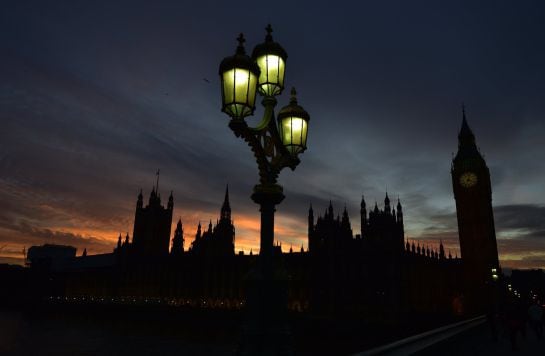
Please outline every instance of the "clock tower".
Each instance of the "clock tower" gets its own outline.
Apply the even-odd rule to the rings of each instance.
[[[456,207],[461,254],[464,273],[465,288],[469,298],[471,308],[482,308],[486,302],[486,287],[492,283],[492,269],[499,269],[498,255],[493,215],[490,173],[485,161],[476,145],[475,137],[467,122],[464,109],[462,124],[458,137],[458,151],[453,161],[451,170],[453,190],[456,203]]]

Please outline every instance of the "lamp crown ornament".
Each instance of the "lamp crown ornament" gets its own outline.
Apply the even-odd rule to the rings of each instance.
[[[238,37],[237,36],[237,40],[239,44],[237,47],[236,54],[240,55],[244,55],[246,54],[245,51],[244,44],[246,40],[245,39],[243,33],[240,33]]]
[[[266,38],[266,42],[271,42],[273,41],[272,34],[273,30],[271,24],[268,24],[266,28],[267,33]]]
[[[296,97],[297,93],[295,87],[292,87],[290,94],[291,95],[290,100],[290,104],[295,105],[297,105],[297,99]]]

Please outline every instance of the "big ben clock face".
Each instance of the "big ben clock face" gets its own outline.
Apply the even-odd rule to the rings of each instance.
[[[464,172],[460,177],[460,183],[462,187],[468,188],[472,187],[476,185],[478,179],[476,174],[472,172]]]

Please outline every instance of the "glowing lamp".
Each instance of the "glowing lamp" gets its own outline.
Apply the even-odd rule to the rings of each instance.
[[[259,67],[261,71],[258,83],[258,89],[259,93],[265,96],[270,96],[279,95],[282,91],[284,87],[285,65],[287,57],[287,53],[278,43],[273,41],[271,33],[272,33],[272,29],[269,23],[266,29],[267,33],[265,42],[256,46],[252,53],[252,57]]]
[[[310,119],[309,115],[302,107],[297,104],[295,88],[292,88],[290,104],[281,109],[278,115],[278,119],[279,133],[283,144],[292,155],[296,155],[302,152],[306,149],[307,136],[308,132],[308,123]]]
[[[245,40],[242,33],[238,36],[239,45],[234,56],[226,57],[220,64],[219,71],[221,83],[222,95],[222,111],[226,113],[234,119],[241,120],[245,117],[253,114],[255,107],[257,80],[260,74],[260,70],[256,63],[245,52],[243,44]]]

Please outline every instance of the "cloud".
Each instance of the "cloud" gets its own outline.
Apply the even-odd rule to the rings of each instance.
[[[255,16],[251,6],[225,7],[211,14],[206,0],[190,9],[183,3],[92,2],[86,5],[61,0],[54,5],[33,1],[8,3],[0,27],[0,78],[0,143],[0,200],[4,205],[0,213],[0,223],[7,227],[25,221],[42,235],[46,230],[114,241],[117,233],[131,230],[136,195],[141,187],[147,196],[155,180],[155,169],[161,168],[160,188],[163,196],[174,190],[176,216],[181,216],[191,234],[199,221],[216,218],[225,186],[229,182],[234,213],[257,223],[259,216],[258,208],[249,198],[259,176],[251,152],[227,127],[228,117],[220,112],[217,69],[220,59],[234,52],[236,33],[247,32],[248,48],[263,40],[263,17]],[[364,193],[369,207],[377,200],[380,206],[386,189],[394,198],[398,193],[404,207],[407,235],[431,241],[437,237],[454,246],[456,227],[450,177],[450,153],[457,148],[456,136],[460,122],[460,102],[467,101],[468,119],[491,168],[498,238],[540,240],[544,233],[542,208],[531,204],[545,199],[542,187],[545,169],[534,157],[543,157],[545,74],[545,48],[535,45],[544,31],[542,3],[518,4],[498,0],[493,6],[478,4],[434,4],[423,9],[402,2],[391,4],[350,3],[333,8],[320,2],[311,9],[285,3],[295,10],[276,20],[274,36],[290,53],[285,84],[297,86],[301,103],[311,115],[308,148],[295,172],[283,171],[278,181],[284,186],[286,199],[277,209],[279,239],[303,241],[309,202],[321,213],[331,198],[337,212],[346,205],[357,232],[360,195]],[[236,233],[249,244],[257,240],[255,229],[241,227]],[[222,21],[230,16],[252,19],[243,25]],[[298,26],[301,10],[310,13],[306,27]],[[289,101],[286,92],[278,98],[280,108]],[[263,112],[258,106],[256,118]]]
[[[114,246],[111,241],[105,240],[102,238],[86,235],[76,234],[71,232],[61,231],[57,231],[45,228],[40,228],[30,225],[28,222],[22,221],[16,225],[6,226],[0,226],[0,241],[6,244],[6,248],[1,251],[2,256],[7,257],[21,256],[22,252],[22,246],[28,247],[32,245],[51,244],[68,245],[76,247],[80,250],[87,248],[88,252],[93,253],[100,253],[112,251]]]
[[[545,240],[545,206],[530,204],[520,204],[518,205],[504,205],[495,207],[494,211],[496,224],[497,228],[501,231],[507,232],[515,230],[518,234],[520,236],[540,238]]]

